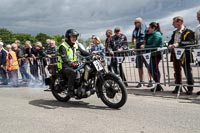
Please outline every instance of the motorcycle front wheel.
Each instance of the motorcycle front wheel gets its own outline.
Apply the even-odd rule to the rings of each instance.
[[[104,82],[100,84],[99,85],[100,89],[102,89],[100,96],[100,97],[104,104],[105,104],[109,107],[112,108],[117,109],[121,107],[126,103],[127,99],[127,92],[126,88],[124,84],[120,79],[113,75],[108,75],[110,76],[105,76],[104,78]]]

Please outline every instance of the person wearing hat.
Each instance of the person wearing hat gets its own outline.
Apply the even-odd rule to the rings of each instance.
[[[102,56],[103,57],[105,55],[104,46],[101,42],[100,38],[96,36],[93,36],[92,38],[92,42],[93,44],[91,48],[91,53],[94,54],[98,54]]]
[[[2,78],[2,82],[1,85],[7,85],[8,83],[6,70],[6,66],[7,52],[3,47],[4,43],[3,45],[3,42],[0,42],[0,74]]]
[[[192,85],[194,84],[193,76],[192,73],[192,69],[190,65],[190,63],[192,63],[194,62],[192,54],[188,47],[186,49],[186,45],[187,47],[190,45],[194,45],[195,40],[194,33],[193,31],[184,26],[184,24],[183,17],[180,16],[174,17],[173,24],[176,29],[173,33],[171,39],[168,43],[169,44],[168,47],[171,51],[171,60],[173,61],[174,71],[175,84],[177,84],[177,85],[172,93],[178,94],[179,86],[177,86],[182,84],[181,67],[183,67],[185,75],[187,80],[187,84],[192,86],[189,86],[186,88],[188,89],[186,93],[186,94],[190,95],[193,93],[193,89]],[[185,51],[181,57],[180,61],[176,59],[174,48],[185,48]]]

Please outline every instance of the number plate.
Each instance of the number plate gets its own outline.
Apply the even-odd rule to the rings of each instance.
[[[103,70],[103,68],[101,64],[98,60],[94,60],[96,61],[93,61],[93,63],[97,71],[99,71]]]

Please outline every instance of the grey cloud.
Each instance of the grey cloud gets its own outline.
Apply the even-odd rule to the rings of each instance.
[[[40,32],[42,32],[53,35],[56,34],[63,34],[67,28],[75,28],[82,33],[82,37],[86,38],[91,36],[93,33],[105,38],[104,33],[107,28],[111,28],[112,29],[116,26],[120,26],[123,32],[127,34],[130,38],[133,26],[132,25],[134,18],[139,16],[144,18],[145,22],[149,22],[157,20],[163,20],[163,18],[168,17],[172,14],[181,11],[189,9],[196,7],[200,4],[200,1],[196,0],[192,1],[184,0],[144,0],[75,0],[57,0],[59,1],[51,0],[1,0],[0,9],[1,14],[0,15],[1,20],[0,23],[0,27],[4,27],[9,29],[15,32],[22,32],[29,33],[34,35]],[[171,25],[171,19],[164,25],[170,27]],[[192,16],[191,19],[195,19],[194,16]],[[165,27],[164,30],[170,29]]]

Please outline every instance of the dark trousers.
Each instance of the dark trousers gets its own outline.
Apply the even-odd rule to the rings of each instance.
[[[161,78],[160,73],[159,66],[158,66],[161,59],[161,55],[153,55],[155,56],[151,56],[150,64],[149,65],[148,69],[150,72],[153,78],[153,79],[156,83],[160,83],[160,76]]]
[[[5,69],[0,67],[0,74],[2,78],[2,84],[8,84],[7,74]]]
[[[181,60],[176,60],[174,61],[173,62],[174,68],[175,74],[174,72],[175,79],[175,83],[178,84],[182,84],[182,78],[181,71],[181,67],[183,67],[185,75],[187,79],[187,83],[190,85],[193,85],[194,84],[192,72],[192,67],[191,69],[190,63],[188,63],[184,62],[183,65]]]
[[[14,86],[18,86],[18,70],[10,70],[12,71],[8,71],[8,73],[9,79],[12,85]]]
[[[119,74],[118,65],[117,58],[113,57],[112,56],[109,68],[110,70],[108,71],[112,71],[110,72],[114,71],[114,73]]]
[[[69,67],[63,67],[63,70],[62,68],[61,72],[66,79],[67,77],[68,82],[68,86],[69,90],[73,90],[74,89],[74,85],[76,77],[76,72],[73,68]]]
[[[32,61],[34,62],[30,62],[30,71],[31,75],[33,75],[35,79],[35,80],[39,80],[38,69],[38,65],[36,60]]]
[[[114,73],[120,75],[120,76],[122,79],[122,81],[126,81],[126,78],[123,70],[122,63],[119,63],[119,65],[116,57],[112,57],[111,60],[110,66],[109,69],[111,70],[108,70],[112,72],[112,68],[114,72]],[[129,86],[127,85],[129,84],[125,83],[126,86]]]
[[[178,60],[174,57],[176,56],[174,54],[173,63],[174,67],[174,71],[175,83],[178,84],[182,84],[182,78],[181,69],[182,71],[181,67],[183,67],[185,75],[187,80],[187,84],[189,85],[193,85],[194,83],[192,72],[192,69],[190,63],[187,59],[186,57],[183,64],[182,61],[182,59]],[[193,89],[193,87],[188,87],[188,90],[192,91]]]

